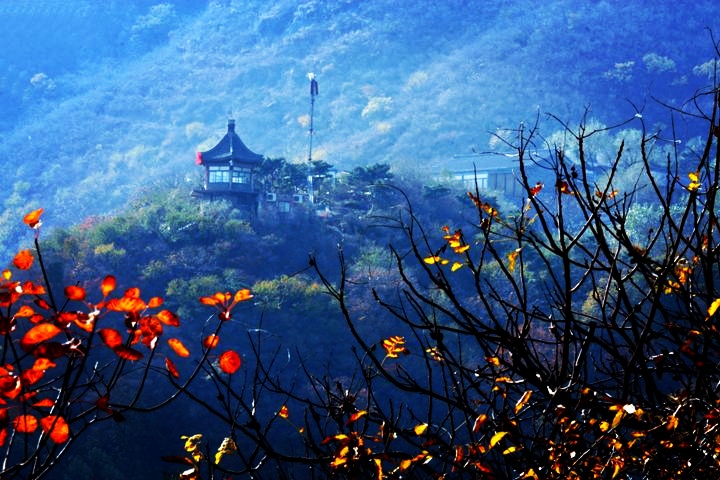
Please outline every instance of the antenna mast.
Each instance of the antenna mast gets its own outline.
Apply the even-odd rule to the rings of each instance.
[[[311,108],[310,115],[309,140],[309,146],[308,163],[312,163],[312,149],[313,145],[314,125],[314,108],[315,98],[318,94],[318,84],[315,78],[315,74],[311,72],[306,75],[310,81]]]

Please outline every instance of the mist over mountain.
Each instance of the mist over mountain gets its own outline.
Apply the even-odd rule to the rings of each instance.
[[[200,173],[193,163],[194,152],[212,145],[224,132],[227,118],[236,118],[238,133],[252,151],[297,162],[307,160],[309,111],[308,72],[316,73],[320,89],[315,108],[315,159],[327,161],[340,169],[386,161],[397,171],[413,171],[426,175],[453,166],[453,155],[488,150],[492,132],[541,119],[548,135],[560,126],[545,119],[548,111],[575,125],[589,106],[589,115],[608,125],[633,116],[635,104],[651,127],[669,121],[650,95],[676,106],[690,98],[697,89],[711,82],[713,52],[709,31],[720,10],[715,2],[549,2],[425,1],[363,2],[341,1],[105,1],[16,0],[0,3],[0,107],[0,161],[5,167],[0,186],[4,190],[1,243],[6,246],[18,241],[18,215],[32,207],[45,206],[48,224],[68,224],[122,208],[141,188],[187,182],[189,190]]]

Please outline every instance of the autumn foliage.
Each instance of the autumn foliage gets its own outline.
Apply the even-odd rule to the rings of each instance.
[[[132,287],[117,295],[117,278],[108,274],[95,285],[68,285],[60,289],[61,296],[57,296],[53,286],[48,282],[39,242],[42,208],[25,215],[24,223],[35,232],[35,249],[22,249],[12,260],[12,267],[3,271],[0,286],[0,332],[4,338],[0,354],[0,455],[3,460],[0,472],[2,478],[40,478],[59,462],[70,443],[94,424],[106,420],[122,421],[125,413],[139,407],[156,358],[185,358],[190,354],[178,339],[170,338],[167,342],[170,348],[162,348],[160,343],[167,329],[177,329],[180,324],[176,315],[162,308],[163,301],[159,296],[144,300],[139,289]],[[131,375],[130,364],[145,371],[144,376]],[[160,406],[142,406],[151,410]]]
[[[144,296],[138,287],[123,286],[111,275],[54,289],[48,280],[39,241],[42,208],[25,216],[24,223],[34,231],[34,249],[19,250],[0,282],[0,333],[3,337],[0,366],[0,445],[3,461],[0,478],[39,478],[59,463],[68,445],[97,422],[122,421],[128,412],[157,410],[182,394],[206,411],[209,431],[180,436],[175,453],[162,456],[186,480],[221,478],[364,478],[631,479],[720,478],[720,333],[717,328],[720,305],[720,241],[717,196],[720,186],[720,91],[715,87],[698,94],[693,112],[671,109],[671,114],[703,123],[706,135],[687,150],[646,125],[640,111],[626,122],[641,132],[634,153],[621,141],[613,159],[601,166],[593,161],[589,140],[600,132],[584,121],[575,129],[561,122],[566,140],[561,143],[542,138],[539,127],[521,127],[497,140],[517,156],[515,178],[525,195],[501,203],[477,184],[464,193],[465,220],[428,225],[403,192],[396,192],[405,203],[399,214],[380,219],[399,236],[389,248],[396,288],[372,288],[354,280],[342,249],[338,251],[339,271],[331,272],[312,254],[309,265],[325,293],[333,300],[352,342],[335,344],[330,362],[342,356],[358,366],[355,372],[312,372],[303,359],[319,352],[290,353],[259,328],[247,329],[246,336],[225,335],[243,320],[238,307],[256,297],[248,288],[204,294],[197,301],[212,314],[201,329],[182,335],[185,324],[158,296]],[[150,379],[162,378],[173,392],[160,403],[142,404]],[[358,297],[375,303],[369,308]]]
[[[673,114],[702,120],[707,128],[702,143],[686,151],[647,126],[639,113],[629,120],[642,132],[633,161],[622,142],[613,161],[604,166],[591,165],[587,141],[599,132],[582,123],[575,129],[563,124],[568,144],[545,142],[537,128],[521,128],[500,141],[513,148],[518,158],[516,177],[527,193],[511,209],[500,207],[477,186],[467,193],[469,221],[462,225],[424,225],[410,203],[392,226],[404,236],[391,249],[400,281],[396,294],[371,292],[381,314],[394,321],[394,332],[370,334],[353,310],[352,296],[362,289],[348,280],[349,268],[341,251],[339,277],[326,273],[313,256],[310,262],[328,294],[334,298],[355,344],[351,349],[360,369],[355,377],[332,377],[304,371],[305,382],[285,383],[273,370],[278,354],[264,358],[259,339],[250,342],[254,370],[245,372],[252,388],[231,383],[230,377],[244,370],[226,351],[210,372],[223,402],[209,410],[228,427],[228,440],[244,454],[216,461],[184,457],[191,467],[186,478],[201,478],[201,462],[211,471],[290,478],[316,470],[329,478],[475,478],[546,479],[717,478],[720,474],[720,336],[716,325],[720,306],[719,247],[717,193],[720,189],[720,159],[717,87],[693,99],[700,111],[671,110]],[[202,300],[226,318],[232,303],[231,296],[219,294]],[[653,217],[647,228],[637,229],[639,211]],[[630,164],[636,175],[631,182],[621,179]]]

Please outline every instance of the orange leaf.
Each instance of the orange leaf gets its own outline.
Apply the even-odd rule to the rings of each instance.
[[[415,434],[415,435],[419,436],[423,434],[427,429],[428,428],[428,424],[418,424],[420,425],[416,425],[413,430]]]
[[[136,313],[141,311],[145,309],[146,305],[144,301],[137,297],[133,297],[125,296],[126,297],[112,299],[107,303],[106,307],[108,310],[122,312],[132,312]]]
[[[561,181],[559,180],[556,184],[557,187],[562,194],[564,194],[573,195],[574,193],[571,189],[569,185],[566,181]]]
[[[117,345],[111,349],[121,358],[126,360],[135,361],[139,360],[144,356],[140,352],[124,345]]]
[[[122,344],[123,340],[121,334],[117,330],[110,328],[98,329],[98,333],[103,341],[108,347],[113,348]]]
[[[108,296],[111,292],[115,290],[116,286],[116,278],[111,275],[107,275],[103,280],[101,286],[101,290],[104,298]]]
[[[283,405],[280,409],[277,415],[284,419],[290,418],[289,417],[289,410],[287,406],[285,405]]]
[[[210,297],[209,296],[205,297],[200,297],[199,299],[200,303],[207,305],[214,306],[219,304],[218,300],[214,297]]]
[[[352,414],[349,418],[346,423],[346,426],[348,426],[367,414],[367,410],[363,410]]]
[[[21,340],[21,347],[27,352],[33,346],[49,339],[50,339],[62,331],[55,325],[47,323],[43,323],[35,326],[28,331]]]
[[[530,398],[532,394],[532,391],[528,390],[522,396],[518,401],[515,406],[514,410],[516,414],[526,405]]]
[[[219,359],[219,365],[222,371],[228,374],[232,374],[236,372],[240,367],[242,363],[241,359],[237,353],[232,350],[228,350],[221,355]]]
[[[190,352],[179,339],[173,338],[167,340],[169,345],[176,354],[181,357],[190,357]]]
[[[30,317],[36,313],[34,311],[30,306],[24,305],[20,307],[20,309],[15,313],[14,317],[21,317],[23,318]]]
[[[72,285],[65,287],[64,292],[65,296],[70,300],[83,301],[86,297],[86,293],[84,288],[77,286]]]
[[[14,258],[13,263],[18,269],[23,270],[28,270],[32,266],[34,259],[33,255],[29,249],[25,249],[18,252]]]
[[[212,334],[208,336],[203,340],[203,345],[207,350],[212,349],[216,347],[218,345],[219,341],[219,336],[215,335],[216,334]]]
[[[170,326],[174,326],[176,327],[180,325],[179,317],[171,311],[167,310],[163,310],[158,312],[156,316],[163,324]]]
[[[148,307],[151,308],[156,308],[163,304],[164,300],[160,297],[151,297],[148,303]]]
[[[237,303],[251,299],[253,296],[250,290],[248,289],[241,289],[236,292],[233,302]]]
[[[485,414],[480,414],[476,419],[474,423],[473,429],[473,433],[477,433],[480,429],[487,419],[487,415]]]
[[[43,431],[48,434],[52,441],[58,444],[67,441],[69,437],[69,427],[63,417],[59,416],[50,415],[41,419],[41,423]]]
[[[45,358],[39,358],[37,359],[36,359],[32,367],[33,370],[46,370],[53,367],[58,366],[53,362],[49,359]]]
[[[35,228],[40,225],[40,218],[44,210],[43,208],[39,208],[25,215],[22,221],[31,228]]]
[[[165,360],[165,364],[166,368],[171,375],[176,378],[179,378],[179,372],[174,363],[170,358],[166,357]]]
[[[37,429],[38,425],[38,421],[34,416],[30,415],[20,415],[13,420],[13,425],[16,431],[23,433],[32,433]]]

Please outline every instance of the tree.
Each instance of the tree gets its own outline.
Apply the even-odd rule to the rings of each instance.
[[[232,445],[245,445],[234,466],[202,457],[210,471],[290,478],[301,469],[307,477],[360,478],[471,478],[576,479],[597,478],[714,478],[720,474],[720,381],[720,343],[716,312],[720,307],[719,246],[717,195],[720,188],[720,155],[718,118],[720,89],[715,85],[693,98],[694,111],[671,109],[671,113],[706,125],[701,149],[681,151],[672,131],[668,149],[650,148],[663,142],[661,132],[649,132],[639,111],[631,120],[640,129],[637,178],[631,183],[618,184],[625,153],[624,141],[619,144],[613,160],[600,172],[592,170],[585,142],[602,131],[590,129],[584,120],[576,130],[561,122],[566,134],[574,140],[578,159],[570,161],[561,147],[543,141],[537,124],[500,140],[518,153],[518,179],[526,193],[514,212],[500,211],[476,189],[467,193],[473,219],[465,225],[439,225],[428,230],[410,204],[393,225],[403,238],[390,248],[401,283],[394,293],[372,291],[380,313],[394,322],[391,334],[356,317],[351,300],[362,288],[347,280],[350,268],[341,252],[339,279],[331,278],[312,256],[310,261],[325,289],[337,303],[354,342],[352,350],[360,368],[356,376],[315,375],[305,369],[305,380],[288,383],[277,371],[281,350],[264,359],[261,337],[248,338],[252,361],[242,388],[233,382],[233,373],[206,366],[221,401],[219,407],[205,403],[210,413],[227,425]],[[637,230],[636,207],[640,194],[653,200],[658,217],[651,228]],[[540,169],[552,182],[537,182],[531,168]],[[201,462],[194,459],[190,478],[199,478]]]
[[[15,255],[11,267],[3,271],[0,286],[0,332],[3,341],[0,354],[0,476],[4,479],[40,479],[58,465],[71,444],[98,424],[108,420],[122,422],[128,412],[150,412],[170,403],[181,392],[168,390],[163,394],[158,378],[179,376],[175,361],[189,356],[189,352],[175,335],[162,342],[165,332],[180,327],[179,317],[163,307],[163,300],[159,297],[143,299],[138,287],[130,287],[118,296],[118,282],[114,276],[108,274],[94,285],[97,291],[79,283],[64,286],[61,296],[49,278],[39,242],[42,208],[25,215],[24,223],[35,231],[34,249],[23,249]],[[191,380],[201,369],[187,375]],[[147,388],[153,383],[152,396]]]

